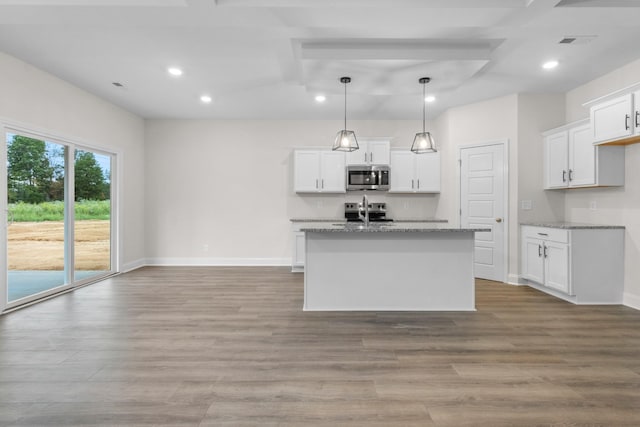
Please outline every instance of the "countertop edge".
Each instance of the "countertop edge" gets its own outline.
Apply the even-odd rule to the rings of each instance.
[[[519,224],[522,226],[528,226],[549,228],[560,229],[565,229],[569,230],[574,229],[578,230],[579,229],[625,229],[625,226],[615,225],[584,224],[580,223],[557,223],[551,222],[547,223],[543,222],[523,222]]]
[[[426,227],[400,227],[394,226],[390,227],[380,226],[360,227],[356,226],[352,227],[346,226],[348,227],[304,227],[300,229],[300,231],[313,233],[391,233],[406,233],[410,232],[414,233],[447,232],[453,233],[468,232],[490,232],[490,228],[448,228]]]
[[[325,222],[336,223],[346,223],[347,221],[343,218],[334,219],[318,218],[310,218],[306,219],[302,218],[291,218],[289,221],[293,223],[301,223],[305,222],[309,223],[316,222],[321,223]],[[448,220],[444,219],[430,218],[425,219],[398,219],[388,222],[391,223],[448,223]]]

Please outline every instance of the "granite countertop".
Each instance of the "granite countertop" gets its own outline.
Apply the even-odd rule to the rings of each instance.
[[[338,223],[311,225],[311,224],[303,226],[299,231],[310,232],[354,232],[358,233],[365,232],[476,232],[487,232],[492,231],[488,228],[461,228],[453,227],[445,223],[429,223],[425,222],[417,223],[407,223],[403,224],[400,221],[391,223],[372,223],[368,226],[361,225],[356,223]]]
[[[396,219],[390,223],[446,223],[449,221],[445,219],[429,218],[425,218],[421,219],[416,218],[412,219]],[[324,223],[322,222],[339,223],[346,223],[346,219],[342,218],[335,219],[319,218],[293,218],[289,220],[292,222],[317,222]]]
[[[342,218],[333,218],[335,219],[327,218],[293,218],[289,220],[292,222],[321,222],[342,223],[346,223],[346,219]]]
[[[524,222],[519,225],[543,227],[562,229],[625,229],[625,226],[613,225],[607,225],[589,224],[583,223],[561,222]]]

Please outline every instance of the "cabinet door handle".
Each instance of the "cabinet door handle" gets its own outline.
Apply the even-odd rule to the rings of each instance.
[[[373,153],[371,153],[369,154],[370,158],[370,163],[373,163]]]
[[[324,179],[321,179],[321,188],[324,189]]]
[[[420,189],[420,181],[418,178],[417,183],[417,188]]]
[[[548,236],[548,234],[547,233],[543,233],[539,232],[536,234],[543,236]]]
[[[562,182],[566,182],[566,170],[563,170],[562,175]]]
[[[573,179],[572,175],[573,171],[574,170],[570,169],[569,168],[568,177],[569,182],[571,182]]]
[[[412,189],[414,189],[414,181],[412,178]]]
[[[640,111],[636,111],[635,114],[635,126],[636,128],[640,127]]]
[[[625,130],[629,130],[629,121],[630,117],[627,113],[625,116]]]
[[[317,178],[316,180],[316,189],[320,188],[319,187],[319,183]]]
[[[539,244],[538,247],[538,256],[541,257],[542,255],[542,245]]]
[[[544,256],[544,258],[547,258],[548,257],[548,253],[547,251],[548,247],[545,245],[542,247],[544,248],[543,252]]]

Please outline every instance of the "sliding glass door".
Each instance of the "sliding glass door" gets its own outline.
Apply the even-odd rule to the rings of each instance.
[[[67,283],[65,276],[65,252],[64,248],[65,234],[64,208],[65,204],[65,147],[56,143],[17,134],[7,133],[7,190],[8,212],[7,237],[8,299],[9,303],[63,286]]]
[[[108,275],[114,272],[112,212],[112,171],[115,159],[113,154],[92,150],[62,141],[51,141],[26,132],[7,130],[5,134],[6,194],[6,227],[1,238],[5,242],[2,266],[7,273],[1,287],[3,300],[0,307],[13,307]]]
[[[74,272],[76,280],[81,281],[110,272],[111,266],[111,156],[93,151],[75,149],[74,173],[75,177],[74,196]]]

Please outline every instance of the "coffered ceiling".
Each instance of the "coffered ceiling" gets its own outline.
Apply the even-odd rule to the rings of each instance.
[[[344,88],[338,78],[352,76],[352,83],[347,87],[350,119],[420,119],[422,114],[420,76],[432,77],[426,91],[438,97],[426,110],[432,117],[450,107],[517,92],[563,92],[640,57],[636,42],[640,37],[640,0],[201,0],[0,0],[0,49],[145,118],[338,119],[343,116]],[[554,58],[561,64],[554,70],[543,70],[540,64]],[[170,76],[166,69],[175,65],[185,71],[181,77]],[[204,105],[199,99],[202,94],[211,95],[213,102]],[[327,101],[318,104],[314,99],[317,94],[324,94]]]

